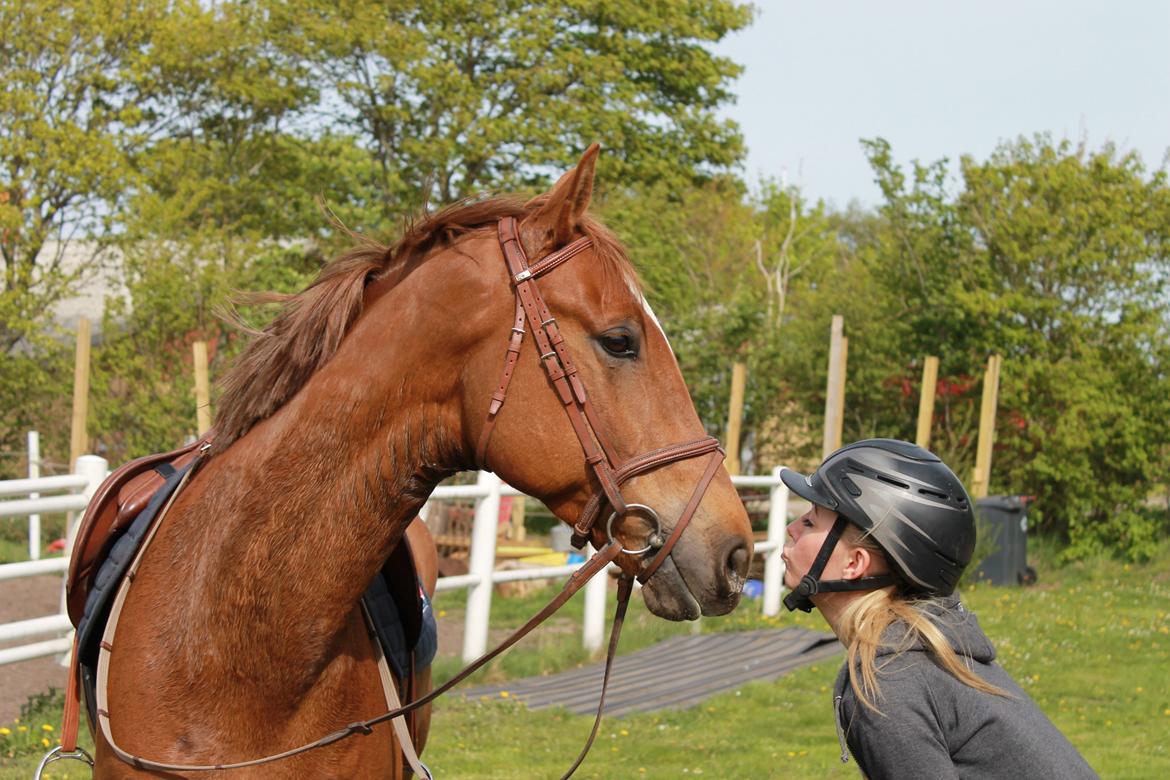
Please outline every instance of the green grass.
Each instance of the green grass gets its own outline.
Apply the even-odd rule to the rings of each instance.
[[[1170,691],[1164,682],[1170,666],[1170,544],[1165,543],[1150,563],[1129,566],[1105,559],[1055,567],[1056,547],[1037,539],[1029,559],[1039,572],[1039,584],[1029,589],[970,586],[962,594],[1000,650],[1000,660],[1104,778],[1170,777]],[[799,670],[773,683],[750,683],[692,709],[604,719],[596,744],[577,777],[588,778],[748,777],[753,778],[856,778],[856,766],[840,764],[829,693],[839,661],[835,659]],[[441,778],[557,777],[567,768],[588,735],[592,718],[548,710],[533,713],[511,700],[463,701],[452,695],[438,703],[425,759]],[[476,677],[481,680],[503,680],[560,670],[589,661],[579,646],[581,599],[576,597],[558,618]],[[706,632],[796,625],[819,630],[825,626],[818,616],[786,613],[773,620],[759,616],[759,602],[749,601],[729,617],[703,620],[697,629]],[[636,598],[621,642],[626,653],[670,635],[696,630],[693,624],[673,624],[651,617]],[[527,597],[494,600],[493,629],[512,627],[527,619],[553,591],[545,590]],[[29,777],[37,758],[25,756],[0,769],[0,778]],[[439,595],[436,608],[458,618],[463,600],[456,592]],[[449,677],[459,665],[455,659],[440,659],[435,666],[438,679]],[[57,774],[53,777],[88,777],[83,773]]]

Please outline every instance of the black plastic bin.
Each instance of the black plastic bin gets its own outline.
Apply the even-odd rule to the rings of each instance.
[[[995,549],[975,566],[975,579],[997,585],[1030,585],[1036,581],[1036,573],[1027,563],[1027,516],[1028,496],[990,496],[976,501],[976,511],[980,521],[980,532],[990,536]]]

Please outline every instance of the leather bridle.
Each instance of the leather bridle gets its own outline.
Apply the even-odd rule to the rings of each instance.
[[[609,443],[555,318],[551,313],[537,284],[537,279],[589,248],[593,241],[586,235],[530,265],[519,236],[516,218],[507,216],[498,221],[498,236],[515,293],[515,314],[501,378],[489,404],[487,419],[479,436],[476,457],[481,467],[488,468],[487,451],[498,414],[503,405],[522,348],[527,322],[540,351],[539,359],[562,404],[599,487],[587,503],[573,529],[572,543],[579,549],[588,541],[606,503],[612,510],[605,527],[606,541],[613,542],[613,522],[635,512],[651,520],[655,527],[642,548],[620,550],[628,555],[654,555],[637,577],[643,584],[664,562],[690,522],[725,455],[717,439],[710,436],[665,447],[634,457],[619,466],[614,447]],[[626,502],[620,486],[630,478],[678,461],[709,454],[708,464],[693,493],[668,538],[663,538],[661,521],[656,511],[648,505]]]
[[[500,381],[493,395],[477,447],[477,462],[486,469],[488,444],[520,354],[526,322],[531,326],[548,379],[558,395],[600,487],[588,501],[574,527],[573,542],[579,549],[588,541],[606,504],[612,509],[605,527],[606,543],[568,579],[560,592],[539,612],[495,647],[426,695],[367,720],[352,723],[307,744],[275,754],[244,761],[200,765],[167,763],[144,758],[122,749],[113,739],[106,708],[106,679],[101,674],[97,690],[99,725],[112,752],[121,760],[141,770],[164,772],[200,772],[247,768],[287,759],[359,734],[369,735],[375,725],[398,719],[436,699],[524,637],[567,602],[592,577],[604,571],[620,554],[648,555],[657,550],[636,578],[643,583],[662,565],[689,524],[725,455],[713,436],[663,447],[629,459],[619,466],[613,447],[609,445],[558,327],[536,284],[537,279],[591,246],[591,238],[582,237],[529,266],[513,217],[502,218],[498,223],[499,238],[516,296],[515,318]],[[668,538],[663,539],[660,519],[653,507],[625,501],[620,486],[633,477],[674,462],[710,454],[705,470]],[[571,776],[584,760],[598,731],[616,650],[634,580],[624,573],[618,580],[617,604],[607,654],[598,708],[590,737],[562,780]],[[76,671],[71,677],[61,748],[50,753],[38,769],[37,777],[50,760],[81,757],[76,745],[78,709]],[[656,528],[642,548],[626,549],[613,536],[613,521],[635,512],[651,518]],[[417,775],[429,777],[429,771],[417,762],[412,745],[406,754]],[[400,741],[409,742],[410,734],[404,729],[395,729]],[[188,479],[205,459],[202,453],[188,472]],[[153,536],[165,519],[165,509],[150,532]],[[124,582],[119,595],[119,606],[130,584]]]

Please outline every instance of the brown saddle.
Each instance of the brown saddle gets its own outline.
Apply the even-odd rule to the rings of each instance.
[[[97,572],[118,534],[136,518],[165,481],[165,475],[156,469],[168,465],[177,470],[194,460],[213,436],[210,432],[198,441],[171,452],[148,455],[124,464],[109,475],[93,495],[79,524],[66,581],[66,600],[68,613],[73,626],[78,626]]]

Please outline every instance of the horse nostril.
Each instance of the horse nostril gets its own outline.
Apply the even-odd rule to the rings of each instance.
[[[741,542],[733,548],[727,558],[727,567],[729,574],[737,575],[741,579],[746,577],[749,563],[749,555],[747,545]]]

